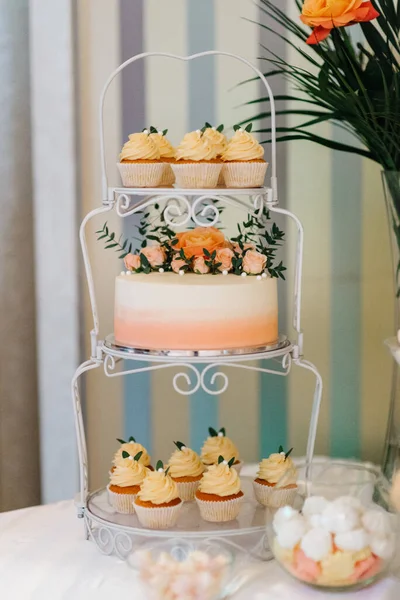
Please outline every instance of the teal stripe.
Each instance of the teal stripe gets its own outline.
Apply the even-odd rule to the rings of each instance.
[[[277,452],[280,445],[287,448],[287,422],[288,418],[287,399],[287,389],[288,383],[286,377],[269,374],[260,374],[260,400],[259,409],[260,419],[259,440],[260,458],[269,456],[272,452]],[[279,319],[279,331],[283,332],[287,331],[286,326],[287,321],[286,312],[287,284],[280,282],[278,285],[278,304],[280,308]],[[261,366],[265,368],[276,368],[274,361],[262,361]]]
[[[332,211],[331,234],[332,238],[331,263],[332,290],[331,295],[331,342],[330,437],[331,455],[337,457],[360,457],[360,412],[361,390],[360,350],[361,338],[361,289],[360,285],[362,252],[362,218],[361,159],[353,155],[337,152],[332,152]],[[335,130],[335,139],[345,143],[350,143],[347,135]]]
[[[201,128],[206,120],[215,125],[215,63],[213,57],[204,57],[196,60],[190,64],[189,69],[188,87],[189,99],[189,130]],[[188,50],[191,54],[215,48],[214,0],[188,0]],[[207,435],[208,426],[218,427],[218,397],[210,396],[205,392],[201,390],[192,395],[190,401],[190,442],[193,448],[198,451]],[[206,365],[198,365],[200,370]]]
[[[151,418],[151,398],[152,394],[151,385],[151,375],[144,373],[139,374],[124,376],[124,440],[133,435],[137,441],[141,443],[152,453]],[[125,361],[125,370],[129,370],[134,365],[136,369],[145,366],[145,363]]]

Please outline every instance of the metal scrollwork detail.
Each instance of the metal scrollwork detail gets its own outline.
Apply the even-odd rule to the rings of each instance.
[[[174,375],[173,380],[173,386],[176,392],[182,395],[191,395],[198,391],[200,387],[201,383],[201,377],[199,372],[197,368],[192,365],[186,364],[185,368],[189,369],[194,375],[194,380],[192,380],[188,373],[184,372],[179,372]],[[179,386],[178,382],[180,379],[184,379],[189,389],[184,389]]]
[[[229,383],[228,376],[224,372],[218,371],[211,374],[210,381],[209,385],[206,382],[206,377],[210,370],[214,369],[217,365],[211,364],[204,369],[201,375],[201,386],[208,394],[213,395],[218,395],[226,391],[228,387]],[[222,384],[217,390],[209,386],[216,386],[218,379]]]
[[[115,372],[116,365],[116,361],[114,356],[109,354],[106,354],[104,360],[104,370],[105,374],[109,377],[113,377],[119,374]]]
[[[225,199],[217,197],[213,198],[206,196],[200,196],[193,202],[192,207],[192,219],[196,225],[201,226],[206,226],[210,227],[216,225],[220,218],[220,213],[218,207],[213,203],[204,203],[207,199],[212,201],[213,200],[223,201]],[[198,213],[200,210],[200,216],[205,218],[205,222],[199,219]],[[201,209],[202,203],[204,205]],[[211,221],[208,219],[211,217]]]

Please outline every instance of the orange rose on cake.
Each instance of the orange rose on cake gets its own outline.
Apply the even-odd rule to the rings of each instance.
[[[172,246],[176,250],[183,250],[187,258],[190,258],[198,256],[203,256],[205,248],[210,253],[221,248],[225,248],[227,246],[227,242],[223,233],[219,230],[213,227],[198,227],[192,230],[176,234],[177,243]]]
[[[243,260],[243,271],[247,273],[252,275],[256,275],[261,274],[264,270],[267,262],[266,256],[262,254],[255,250],[247,250],[244,255]]]
[[[162,267],[166,259],[166,254],[165,250],[162,246],[158,245],[153,245],[151,246],[147,246],[141,249],[141,253],[146,257],[149,263],[152,268]]]
[[[304,0],[301,17],[302,22],[314,28],[312,33],[307,40],[307,44],[316,44],[322,41],[328,37],[332,29],[345,26],[360,22],[367,22],[379,17],[379,13],[375,9],[370,1],[365,2],[362,0]]]
[[[176,179],[177,185],[182,188],[215,188],[217,185],[222,166],[220,161],[217,157],[217,149],[204,135],[200,129],[186,134],[179,145],[176,150],[176,161],[172,166]]]
[[[160,160],[160,151],[154,141],[150,136],[148,130],[142,132],[129,135],[129,139],[123,146],[120,156],[120,160],[117,164],[124,187],[156,187],[160,185],[162,178],[164,169],[164,165]]]

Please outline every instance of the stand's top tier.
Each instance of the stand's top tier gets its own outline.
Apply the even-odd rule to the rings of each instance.
[[[114,191],[122,192],[122,188],[109,188],[107,172],[107,166],[105,149],[104,128],[104,102],[110,85],[116,76],[131,64],[139,60],[149,57],[165,57],[181,61],[191,61],[206,56],[215,55],[228,57],[246,64],[260,79],[264,85],[269,99],[271,116],[271,137],[270,186],[271,191],[267,201],[277,204],[278,200],[278,195],[276,165],[276,117],[274,97],[271,89],[263,73],[249,61],[242,57],[231,53],[218,51],[208,51],[187,56],[181,56],[168,53],[154,52],[146,52],[132,57],[123,63],[111,74],[106,83],[101,94],[99,110],[100,125],[100,138],[102,177],[102,201],[108,203],[114,199]],[[255,190],[222,190],[218,189],[218,193],[254,195]],[[127,192],[124,188],[125,193],[131,194],[144,195],[154,194],[156,190],[144,189],[132,189]],[[202,190],[184,190],[185,195],[198,195],[202,193]],[[212,192],[217,190],[207,190],[207,192]],[[160,193],[159,188],[156,193]]]

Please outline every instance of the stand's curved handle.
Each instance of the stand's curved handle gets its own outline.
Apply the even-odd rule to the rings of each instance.
[[[274,96],[270,87],[263,73],[249,61],[242,57],[231,53],[213,50],[190,55],[186,57],[168,53],[154,52],[147,52],[136,55],[127,60],[123,63],[111,74],[106,82],[101,94],[100,103],[100,142],[102,177],[102,187],[103,201],[108,202],[108,186],[107,169],[105,153],[104,134],[104,122],[103,118],[105,97],[108,89],[111,83],[117,75],[129,65],[138,60],[152,56],[166,57],[182,61],[189,61],[206,56],[217,55],[230,57],[240,61],[250,67],[258,76],[265,86],[270,101],[271,123],[271,187],[273,191],[273,201],[278,202],[278,195],[276,169],[276,120]]]

